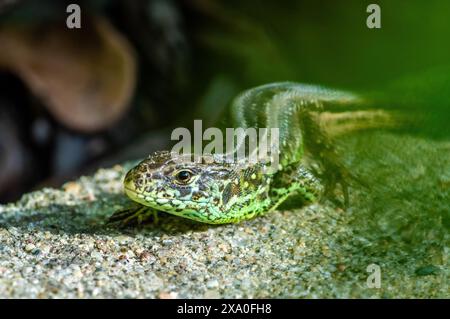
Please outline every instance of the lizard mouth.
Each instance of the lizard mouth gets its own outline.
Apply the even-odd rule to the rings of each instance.
[[[198,200],[193,201],[192,199],[176,198],[158,197],[154,197],[146,195],[128,187],[124,187],[126,195],[135,201],[148,206],[149,204],[153,206],[158,206],[173,205],[178,202],[183,203],[198,203],[207,204],[211,201],[209,198]]]
[[[129,192],[137,195],[138,194],[139,194],[135,189],[125,186],[124,185],[124,189],[127,193]]]

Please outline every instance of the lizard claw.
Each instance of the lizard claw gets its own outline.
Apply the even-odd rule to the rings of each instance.
[[[117,211],[107,220],[107,224],[118,224],[121,228],[131,226],[140,225],[147,221],[147,220],[152,219],[154,224],[158,224],[159,220],[158,221],[157,211],[148,207],[145,206],[135,207]]]

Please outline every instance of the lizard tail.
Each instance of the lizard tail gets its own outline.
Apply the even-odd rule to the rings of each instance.
[[[397,113],[381,110],[374,109],[372,110],[351,111],[335,113],[329,112],[324,112],[316,114],[318,122],[329,137],[333,138],[352,133],[365,130],[378,129],[393,129],[401,127],[405,123],[405,119]]]

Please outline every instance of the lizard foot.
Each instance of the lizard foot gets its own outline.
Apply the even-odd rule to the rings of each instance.
[[[332,166],[328,166],[325,171],[322,175],[322,179],[325,185],[323,196],[329,200],[330,200],[336,205],[344,209],[348,209],[350,205],[349,192],[349,186],[363,188],[367,190],[370,189],[369,185],[365,182],[357,175],[351,172],[346,168],[342,165],[334,165]],[[336,195],[336,190],[339,184],[343,198],[343,201],[338,199]]]
[[[349,190],[348,192],[349,184],[345,179],[339,179],[341,180],[337,181],[334,179],[327,179],[325,183],[325,189],[323,195],[323,199],[326,199],[331,201],[332,203],[341,208],[346,209],[348,208],[350,204],[349,199]],[[338,198],[335,193],[338,183],[341,187],[343,197],[343,201],[338,199]]]
[[[117,224],[121,227],[134,226],[142,224],[152,218],[154,225],[158,224],[158,218],[157,211],[151,208],[144,206],[140,206],[117,211],[113,215],[108,218],[107,224]]]

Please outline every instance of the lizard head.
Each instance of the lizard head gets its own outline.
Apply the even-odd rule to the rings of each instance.
[[[240,219],[244,206],[251,203],[255,196],[259,193],[262,175],[254,168],[247,167],[244,169],[235,164],[220,160],[214,155],[202,156],[193,162],[191,155],[182,155],[166,152],[156,152],[141,162],[127,173],[124,182],[124,188],[127,195],[133,200],[139,203],[168,213],[202,222],[214,224],[232,222]]]

